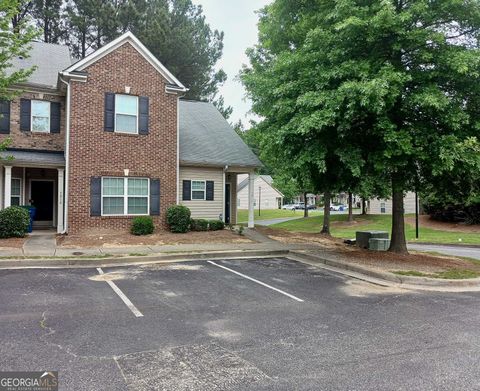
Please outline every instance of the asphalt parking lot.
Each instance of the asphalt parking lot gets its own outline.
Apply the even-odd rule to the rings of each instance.
[[[59,370],[60,390],[473,390],[480,389],[480,336],[479,293],[421,293],[382,287],[328,273],[316,268],[284,258],[266,259],[204,261],[157,265],[95,269],[46,269],[0,270],[0,370]]]

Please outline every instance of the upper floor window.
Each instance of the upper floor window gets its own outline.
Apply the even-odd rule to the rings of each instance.
[[[134,96],[124,95],[119,95],[118,93],[115,97],[115,131],[117,132],[137,134],[138,132],[138,97]]]
[[[41,132],[46,133],[50,132],[50,102],[45,101],[31,100],[31,132]]]

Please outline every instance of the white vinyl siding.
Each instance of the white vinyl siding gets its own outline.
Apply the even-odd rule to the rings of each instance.
[[[51,132],[50,131],[50,102],[46,101],[31,100],[31,132],[47,133]]]
[[[179,184],[180,204],[187,206],[191,211],[192,218],[201,219],[219,219],[220,213],[223,217],[223,199],[224,195],[223,190],[224,185],[223,180],[223,169],[219,168],[186,167],[185,167],[180,167],[179,178]],[[192,197],[191,201],[182,201],[183,187],[183,180],[191,181],[192,194],[194,190],[194,182],[199,182],[214,181],[214,201],[196,200]]]
[[[372,199],[368,201],[370,205],[368,209],[368,214],[392,214],[392,203],[391,199]],[[404,198],[404,206],[405,214],[411,214],[415,213],[415,192],[407,192]]]
[[[149,215],[149,179],[144,178],[102,177],[102,215],[107,216],[136,215]]]
[[[138,134],[138,96],[121,95],[117,94],[115,97],[115,132],[135,134]]]
[[[261,205],[260,205],[262,209],[278,209],[278,204],[284,196],[264,180],[260,177],[256,177],[254,184],[254,205],[258,208],[259,195],[261,186]],[[237,193],[237,201],[238,209],[248,209],[248,185],[241,190]],[[238,175],[238,183],[248,177],[247,175]]]

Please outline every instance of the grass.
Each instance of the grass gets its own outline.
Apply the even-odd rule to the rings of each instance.
[[[443,244],[453,243],[472,244],[480,244],[480,235],[477,233],[470,233],[446,231],[436,230],[420,226],[419,233],[419,240],[415,240],[415,226],[406,223],[406,236],[408,241],[415,242],[444,243]],[[361,230],[381,230],[391,232],[391,215],[355,215],[356,224],[348,225],[343,225],[331,224],[331,233],[333,236],[346,239],[355,237],[355,232]],[[281,228],[291,231],[313,233],[320,232],[323,221],[323,216],[316,216],[305,219],[292,220],[270,226],[273,228]],[[346,222],[348,215],[331,215],[331,222]]]
[[[449,270],[430,274],[412,270],[408,271],[394,271],[393,273],[398,275],[420,277],[425,277],[441,279],[468,279],[480,277],[480,273],[478,272],[466,269],[451,269]]]
[[[275,209],[261,210],[260,215],[259,214],[258,207],[255,211],[255,220],[266,220],[278,218],[303,217],[304,210],[290,211],[292,210]],[[248,221],[248,210],[243,209],[239,209],[238,212],[237,219],[239,223],[243,223]],[[316,215],[320,213],[318,209],[317,211],[313,211]],[[313,212],[310,209],[309,214]]]

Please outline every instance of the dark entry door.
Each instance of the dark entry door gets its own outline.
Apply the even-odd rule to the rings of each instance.
[[[54,183],[51,181],[31,181],[31,204],[36,207],[36,212],[35,221],[53,221],[53,213],[54,191]]]
[[[225,183],[225,222],[226,224],[230,224],[230,219],[231,199],[231,185],[227,183],[226,185]]]

